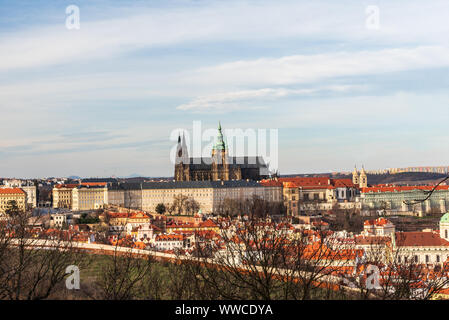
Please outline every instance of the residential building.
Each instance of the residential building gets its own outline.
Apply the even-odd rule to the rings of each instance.
[[[53,208],[67,208],[75,211],[82,210],[90,210],[102,208],[108,203],[108,197],[107,182],[85,182],[78,184],[58,184],[52,189],[53,201]]]
[[[53,208],[66,208],[71,209],[72,207],[72,190],[78,186],[78,184],[59,184],[54,187],[52,191],[53,199]]]
[[[189,249],[193,240],[193,236],[189,236],[182,234],[162,234],[156,236],[154,243],[154,249],[162,251],[169,251],[183,249]]]
[[[376,218],[378,219],[370,220],[366,220],[364,223],[364,230],[361,234],[368,236],[368,235],[381,236],[390,236],[390,235],[395,233],[395,226],[388,220],[384,218]]]
[[[62,213],[60,214],[51,214],[50,227],[53,228],[61,228],[66,225],[67,225],[67,215]]]
[[[14,180],[4,180],[3,182],[3,186],[0,187],[3,188],[21,188],[26,194],[26,204],[27,208],[35,208],[37,205],[37,186],[31,181],[27,181],[23,182],[22,180],[12,179]]]
[[[331,210],[334,206],[348,208],[357,208],[355,201],[358,193],[357,186],[349,179],[332,179],[328,177],[294,177],[290,178],[278,178],[283,185],[283,191],[284,203],[287,209],[287,214],[293,216],[297,216],[305,213],[309,211],[322,211]]]
[[[8,208],[10,201],[15,201],[16,204],[19,209],[23,211],[26,209],[26,194],[22,189],[18,188],[0,188],[0,213],[5,213],[5,210]]]
[[[76,211],[83,210],[90,210],[103,208],[108,202],[108,195],[106,183],[101,184],[100,183],[95,185],[87,184],[89,185],[82,184],[72,189],[72,210]]]

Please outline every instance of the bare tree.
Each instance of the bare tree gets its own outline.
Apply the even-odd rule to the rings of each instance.
[[[449,269],[446,264],[442,263],[430,265],[418,261],[417,256],[413,251],[407,250],[401,246],[392,246],[390,242],[384,241],[378,237],[372,237],[370,245],[365,249],[365,253],[362,259],[358,260],[353,273],[349,278],[345,275],[351,287],[356,289],[358,299],[402,300],[428,300],[449,286],[449,281],[447,275]],[[399,234],[397,241],[400,244],[403,240]]]
[[[95,283],[96,291],[93,297],[109,300],[126,300],[142,298],[145,289],[144,286],[144,279],[150,274],[152,266],[152,260],[149,255],[138,257],[134,255],[130,248],[127,250],[115,250],[111,258],[102,266],[99,278]]]
[[[80,251],[71,238],[70,234],[61,230],[34,230],[28,225],[30,218],[37,221],[38,217],[32,217],[30,212],[26,212],[19,209],[13,200],[6,210],[6,217],[0,225],[0,259],[0,299],[19,300],[36,300],[48,298],[63,281],[66,276],[66,268],[72,264],[81,269],[90,262],[85,253]]]
[[[263,219],[252,218],[237,225],[228,226],[221,235],[221,241],[211,245],[203,245],[198,241],[193,255],[189,262],[194,273],[203,286],[203,292],[221,299],[311,299],[323,294],[330,296],[330,287],[323,287],[331,274],[341,265],[345,264],[346,260],[342,259],[340,250],[326,246],[325,233],[318,233],[313,240],[309,231],[293,232],[286,223],[277,224]]]

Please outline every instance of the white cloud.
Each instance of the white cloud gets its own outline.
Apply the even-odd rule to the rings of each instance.
[[[0,33],[0,70],[35,67],[95,59],[102,59],[144,47],[165,46],[195,41],[221,41],[226,40],[248,41],[267,41],[271,39],[290,38],[320,41],[358,41],[368,43],[386,43],[390,45],[398,45],[417,42],[439,44],[443,43],[449,28],[446,17],[449,6],[446,1],[435,1],[426,5],[420,1],[409,2],[407,6],[391,4],[380,5],[380,18],[381,28],[374,32],[365,28],[366,13],[365,6],[358,4],[345,4],[343,11],[341,4],[334,1],[320,2],[275,1],[249,2],[230,1],[225,3],[217,2],[166,8],[139,8],[128,10],[115,9],[122,13],[121,17],[92,21],[85,21],[81,6],[81,30],[69,30],[65,28],[65,21],[61,18],[61,24],[41,27],[9,33]]]
[[[420,47],[408,48],[386,49],[374,51],[340,52],[310,55],[295,55],[276,58],[263,58],[252,60],[242,60],[199,69],[189,80],[199,84],[231,85],[235,86],[260,85],[283,85],[299,83],[310,83],[337,77],[379,74],[383,73],[430,68],[445,67],[449,66],[449,48],[440,46],[418,46]]]
[[[280,98],[284,98],[289,96],[310,95],[325,91],[341,92],[356,88],[356,86],[338,86],[336,85],[327,87],[319,88],[293,89],[281,88],[267,88],[251,90],[244,90],[221,93],[201,96],[196,98],[187,104],[183,104],[177,107],[178,110],[199,111],[209,111],[213,110],[228,111],[239,109],[243,109],[247,110],[252,107],[245,104],[248,102],[254,102],[258,103],[262,101],[274,100]]]

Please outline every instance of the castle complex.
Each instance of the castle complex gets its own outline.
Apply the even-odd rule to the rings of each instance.
[[[265,163],[263,157],[258,156],[254,157],[245,156],[243,157],[230,157],[228,154],[227,146],[224,140],[221,127],[219,123],[217,139],[212,151],[211,157],[205,158],[192,158],[188,156],[187,146],[185,141],[185,137],[178,137],[178,145],[176,155],[176,160],[174,177],[176,181],[216,181],[220,180],[224,181],[233,180],[259,180],[269,177],[269,172],[268,167]]]

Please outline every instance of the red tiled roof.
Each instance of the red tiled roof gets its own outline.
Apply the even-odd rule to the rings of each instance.
[[[355,186],[352,181],[351,179],[331,179],[331,183],[336,187],[343,187],[354,188]]]
[[[180,223],[175,221],[171,221],[166,224],[166,228],[194,228],[196,227],[194,223],[187,222],[183,223],[182,222]]]
[[[126,218],[133,219],[150,218],[146,213],[142,212],[130,212],[132,213],[124,212],[107,212],[110,218]]]
[[[441,238],[438,233],[430,232],[396,232],[395,237],[397,247],[398,246],[449,246],[449,241]]]
[[[282,187],[282,182],[275,180],[271,180],[265,179],[260,181],[260,184],[264,186],[277,186]]]
[[[290,178],[279,178],[279,181],[284,182],[292,182],[297,185],[302,187],[309,186],[326,186],[330,185],[330,178],[328,177],[294,177]]]
[[[390,242],[391,241],[391,237],[387,236],[367,236],[369,237],[361,236],[356,236],[355,239],[355,244],[360,245],[369,245],[382,244],[386,244]]]
[[[77,184],[59,184],[54,187],[56,188],[70,188],[72,189],[77,187],[79,185]]]
[[[201,228],[211,227],[214,228],[219,227],[211,220],[207,220],[205,221],[200,223],[199,226]]]
[[[349,188],[353,188],[355,187],[351,179],[332,179],[328,177],[294,177],[290,178],[279,178],[279,181],[282,182],[285,188],[297,188],[301,187],[303,189],[328,189],[348,187]]]
[[[104,186],[108,184],[105,182],[82,182],[81,185],[86,186]]]
[[[387,224],[391,224],[392,223],[388,220],[384,218],[376,218],[378,219],[370,220],[366,220],[364,223],[364,225],[370,225],[383,226]]]
[[[156,241],[182,241],[184,238],[185,237],[181,234],[171,234],[167,235],[158,235],[155,240]]]
[[[25,193],[22,189],[18,188],[0,188],[0,194],[25,194]]]

